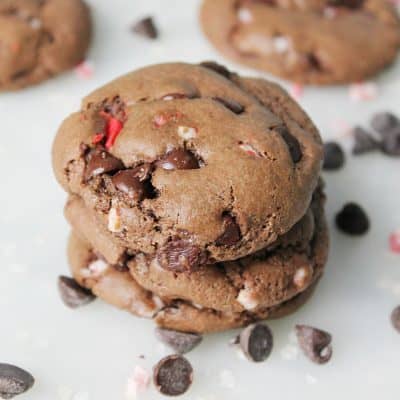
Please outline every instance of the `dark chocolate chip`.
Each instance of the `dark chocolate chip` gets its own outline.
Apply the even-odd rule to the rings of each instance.
[[[159,340],[173,349],[176,353],[183,354],[188,353],[198,345],[199,345],[202,340],[202,336],[198,334],[181,332],[160,328],[156,328],[155,331],[156,336]]]
[[[372,117],[371,124],[372,128],[376,130],[378,132],[383,135],[391,131],[395,128],[400,126],[400,120],[393,114],[389,112],[381,112],[376,114]]]
[[[398,306],[392,311],[391,316],[391,322],[394,328],[400,333],[400,306]]]
[[[92,149],[87,156],[87,163],[85,171],[85,179],[86,181],[98,175],[105,173],[111,173],[116,172],[124,168],[123,163],[118,159],[113,156],[101,147],[97,147]]]
[[[152,18],[153,17],[147,17],[145,18],[140,20],[132,27],[132,31],[150,39],[156,39],[158,36],[158,30]]]
[[[103,111],[107,114],[119,120],[120,121],[124,121],[126,118],[126,105],[119,96],[116,96],[110,101],[107,100],[103,102],[101,111]]]
[[[155,386],[160,393],[170,396],[176,396],[181,395],[187,391],[191,385],[193,380],[193,368],[187,359],[179,355],[172,355],[161,359],[154,368],[153,374],[153,378]]]
[[[206,61],[201,63],[200,62],[200,66],[213,71],[223,76],[228,79],[229,79],[232,77],[232,73],[224,66],[212,61]]]
[[[370,222],[368,217],[364,210],[358,205],[354,203],[347,203],[343,208],[336,216],[336,224],[339,229],[344,232],[351,235],[362,235],[369,231],[370,226]]]
[[[277,130],[288,147],[291,157],[294,163],[298,163],[302,158],[302,153],[301,149],[300,144],[296,137],[291,134],[285,127],[278,127]]]
[[[223,217],[223,221],[224,231],[222,235],[217,238],[216,243],[217,246],[233,246],[241,240],[241,233],[240,228],[235,219],[231,214],[225,214]]]
[[[174,149],[166,154],[166,155],[156,162],[156,165],[166,170],[181,170],[196,169],[200,168],[199,162],[193,153],[187,150],[181,149]]]
[[[328,333],[322,330],[308,326],[304,325],[296,325],[296,333],[299,344],[305,355],[312,361],[319,364],[323,364],[328,362],[332,356],[332,348],[331,344],[332,340],[332,336]]]
[[[207,257],[205,253],[189,239],[174,238],[160,249],[158,253],[158,260],[163,269],[179,273],[182,272],[189,272],[194,270],[207,262]]]
[[[34,383],[34,379],[32,375],[28,372],[20,368],[13,365],[8,364],[0,363],[0,398],[6,399],[10,399],[17,395],[24,393],[32,387]]]
[[[334,142],[328,142],[324,144],[324,153],[323,170],[337,170],[343,167],[345,163],[345,154],[342,148],[338,143]]]
[[[220,103],[230,110],[231,111],[236,114],[240,114],[244,112],[244,107],[239,103],[232,99],[221,98],[219,97],[215,97],[212,99]]]
[[[380,149],[380,145],[376,139],[367,131],[361,127],[357,126],[353,129],[354,145],[352,151],[353,155],[359,155],[374,151]]]
[[[240,345],[244,353],[248,359],[254,362],[260,362],[264,361],[268,358],[271,353],[273,346],[273,336],[271,330],[264,324],[258,323],[250,325],[243,330],[240,335]]]
[[[128,169],[120,171],[112,177],[112,182],[117,189],[118,190],[126,194],[131,198],[136,201],[142,201],[146,194],[146,189],[144,183],[140,181],[134,169]]]
[[[382,138],[381,149],[384,154],[391,156],[400,156],[400,126],[398,126],[389,131],[384,134],[382,134]]]
[[[59,276],[58,281],[58,287],[61,298],[65,305],[71,308],[77,308],[87,304],[93,301],[95,297],[92,292],[80,286],[74,279],[64,276]]]

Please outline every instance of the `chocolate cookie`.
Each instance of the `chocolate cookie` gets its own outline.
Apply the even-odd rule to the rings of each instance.
[[[363,80],[377,73],[393,61],[397,54],[400,43],[400,23],[394,5],[385,0],[344,0],[340,1],[328,0],[312,0],[308,1],[290,0],[204,0],[201,12],[201,20],[204,32],[217,49],[230,58],[240,63],[266,71],[283,78],[301,83],[322,84],[337,84]]]
[[[305,113],[280,87],[264,80],[239,77],[215,65],[164,64],[145,68],[120,78],[89,95],[83,102],[81,111],[70,116],[62,125],[55,141],[53,151],[54,170],[59,181],[66,191],[80,197],[88,209],[94,210],[99,228],[108,230],[113,246],[128,249],[131,254],[142,253],[156,258],[163,268],[177,273],[195,270],[204,264],[233,260],[246,256],[270,245],[287,232],[305,215],[318,180],[322,157],[321,141],[317,130]]]
[[[141,316],[154,318],[161,326],[173,329],[201,332],[219,330],[242,325],[254,320],[267,318],[290,308],[299,295],[304,292],[308,293],[321,276],[327,255],[328,246],[327,229],[323,213],[323,197],[317,192],[311,207],[305,216],[293,229],[278,240],[271,248],[236,261],[211,265],[204,265],[190,274],[175,274],[160,268],[156,258],[149,260],[143,255],[118,257],[119,262],[114,265],[102,254],[102,250],[108,251],[107,231],[94,236],[95,218],[92,212],[84,210],[83,202],[77,198],[69,202],[66,209],[66,214],[74,229],[69,248],[70,261],[74,278],[83,286],[92,290],[94,294],[119,307]],[[93,240],[104,245],[93,250]],[[195,320],[184,320],[189,315],[196,316]],[[85,234],[91,235],[89,239]]]
[[[53,76],[73,67],[83,60],[89,45],[91,33],[91,22],[89,10],[82,0],[0,0],[0,90],[14,90],[38,83]]]

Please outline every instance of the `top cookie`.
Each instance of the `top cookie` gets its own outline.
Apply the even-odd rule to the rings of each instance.
[[[177,271],[191,270],[202,264],[237,259],[267,246],[289,230],[305,214],[318,181],[322,157],[321,141],[317,129],[296,103],[278,86],[265,80],[242,78],[213,63],[198,65],[176,63],[148,67],[121,77],[91,94],[83,102],[81,111],[68,117],[61,126],[55,141],[53,151],[54,171],[61,185],[69,192],[81,196],[88,208],[95,209],[99,224],[108,228],[114,238],[132,253],[157,254],[161,265]]]
[[[400,26],[395,6],[386,0],[217,0],[204,0],[201,16],[204,31],[214,45],[227,56],[241,63],[266,71],[283,78],[301,83],[324,84],[333,84],[360,81],[375,74],[395,59],[400,43]]]
[[[74,66],[83,60],[89,44],[91,31],[91,22],[88,7],[80,0],[0,0],[0,90],[14,90],[37,83]]]

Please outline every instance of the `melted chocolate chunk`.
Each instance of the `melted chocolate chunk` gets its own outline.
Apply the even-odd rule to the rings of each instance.
[[[211,70],[223,76],[228,79],[229,79],[232,77],[232,73],[224,66],[212,61],[206,61],[201,63],[200,62],[200,66]]]
[[[120,171],[112,177],[112,182],[116,188],[118,190],[126,194],[131,198],[136,201],[142,201],[146,194],[146,189],[144,183],[138,178],[136,173],[134,169],[128,169]]]
[[[324,331],[308,326],[302,325],[296,325],[296,333],[298,340],[300,346],[306,356],[312,361],[319,364],[323,364],[328,362],[332,356],[332,345],[331,347],[332,336],[328,333]]]
[[[216,246],[233,246],[241,240],[241,233],[240,228],[233,216],[229,214],[225,214],[223,217],[224,232],[216,241]]]
[[[221,98],[219,97],[215,97],[212,99],[220,103],[230,110],[231,111],[236,114],[240,114],[244,112],[244,107],[239,103],[232,99]]]
[[[302,153],[301,149],[300,144],[296,137],[291,134],[285,127],[278,127],[277,129],[279,133],[287,145],[292,159],[294,163],[298,163],[302,158]]]
[[[200,168],[199,162],[197,158],[196,158],[194,154],[187,150],[181,149],[176,149],[169,152],[162,158],[158,161],[156,163],[157,166],[162,168],[166,170],[181,170],[196,169]]]
[[[193,368],[187,359],[178,355],[172,355],[162,359],[154,368],[153,378],[155,386],[160,393],[170,396],[177,396],[181,395],[187,391],[191,385],[193,380]]]
[[[194,270],[207,262],[207,257],[205,253],[189,239],[174,238],[160,249],[157,256],[161,267],[167,270],[179,273],[184,272],[189,272]]]
[[[97,147],[92,149],[87,156],[87,163],[84,175],[86,181],[87,181],[96,176],[100,175],[104,173],[111,173],[115,172],[124,168],[123,163],[118,159],[113,156],[101,147]]]

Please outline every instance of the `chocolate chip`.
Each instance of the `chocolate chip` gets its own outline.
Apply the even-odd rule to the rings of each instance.
[[[299,141],[284,127],[278,127],[277,130],[288,147],[291,157],[294,163],[298,163],[302,158],[302,153]]]
[[[64,276],[59,276],[58,281],[58,287],[61,298],[65,305],[71,308],[77,308],[81,306],[85,305],[93,301],[95,297],[92,292],[80,286],[74,279]]]
[[[392,156],[400,156],[400,126],[395,128],[394,128],[390,131],[381,136],[383,136],[381,146],[382,151],[387,155]]]
[[[25,392],[31,388],[34,383],[34,379],[32,375],[28,372],[20,368],[13,365],[8,364],[0,363],[0,398],[6,399],[10,399],[17,395]]]
[[[232,99],[221,98],[219,97],[215,97],[212,99],[220,103],[230,110],[231,111],[236,114],[240,114],[244,112],[244,107],[239,103]]]
[[[156,336],[159,340],[173,349],[176,353],[183,354],[188,353],[198,345],[199,345],[202,340],[202,336],[198,334],[181,332],[160,328],[156,328],[155,331]]]
[[[232,246],[241,240],[241,233],[240,228],[233,216],[229,214],[224,214],[223,219],[224,232],[216,241],[216,246]]]
[[[359,155],[374,151],[380,149],[380,145],[376,139],[367,131],[361,127],[357,126],[353,129],[354,145],[352,151],[353,155]]]
[[[319,364],[323,364],[328,362],[332,356],[332,348],[331,344],[332,340],[332,336],[328,333],[322,330],[308,326],[304,325],[296,325],[296,333],[299,344],[305,355],[312,361]]]
[[[137,176],[134,169],[128,169],[120,171],[112,177],[112,182],[117,189],[118,190],[126,194],[135,201],[142,201],[146,194],[145,185],[140,180]]]
[[[159,250],[158,255],[158,260],[162,268],[175,272],[189,272],[194,270],[207,262],[207,257],[205,253],[189,239],[174,238]]]
[[[232,73],[224,66],[212,61],[206,61],[201,63],[200,62],[200,66],[213,71],[223,76],[228,79],[229,79],[232,77]]]
[[[193,368],[187,359],[179,355],[172,355],[161,359],[154,368],[153,374],[153,378],[155,386],[160,393],[170,396],[177,396],[186,392],[192,384],[193,378]]]
[[[123,163],[118,159],[113,156],[101,147],[97,147],[92,149],[87,156],[87,163],[84,175],[86,181],[87,181],[94,177],[104,173],[110,173],[115,172],[124,168]]]
[[[336,216],[336,224],[339,229],[344,232],[351,235],[362,235],[366,233],[370,228],[370,224],[369,219],[365,212],[361,207],[354,203],[347,203],[343,208]]]
[[[254,362],[260,362],[264,361],[268,358],[271,353],[273,346],[273,336],[271,331],[266,325],[259,323],[250,325],[243,330],[240,335],[240,345],[244,353],[248,359]]]
[[[328,142],[324,144],[324,153],[323,170],[337,170],[343,167],[345,163],[345,154],[342,148],[338,143],[334,142]]]
[[[398,306],[392,311],[391,316],[391,321],[394,328],[400,333],[400,306]]]
[[[181,149],[174,149],[166,154],[165,156],[156,162],[156,165],[166,170],[181,170],[196,169],[200,168],[199,162],[197,158],[196,158],[194,154],[187,150]]]
[[[391,131],[395,128],[400,126],[400,120],[393,114],[389,112],[381,112],[376,114],[372,117],[371,124],[372,128],[376,130],[378,132],[383,135]]]
[[[132,27],[132,31],[150,39],[156,39],[158,36],[158,30],[154,23],[152,17],[147,17],[145,18],[140,20]]]

